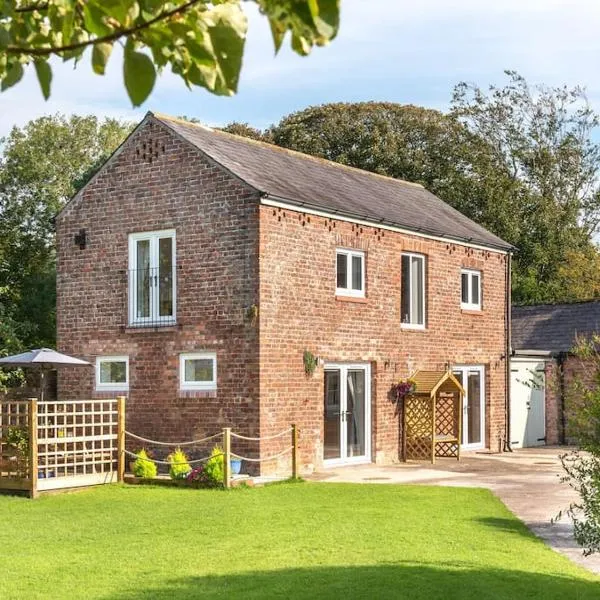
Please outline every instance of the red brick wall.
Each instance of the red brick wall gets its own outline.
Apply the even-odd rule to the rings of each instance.
[[[258,432],[258,326],[247,318],[247,307],[258,303],[258,275],[257,252],[258,215],[257,194],[206,159],[192,147],[167,131],[163,126],[151,122],[132,137],[114,159],[63,212],[57,222],[58,255],[57,312],[59,350],[95,361],[97,355],[128,355],[130,359],[130,389],[127,405],[127,428],[144,436],[167,441],[181,441],[209,435],[227,425],[250,436]],[[175,228],[176,232],[177,294],[177,326],[151,330],[127,328],[128,233]],[[204,350],[217,352],[218,392],[180,392],[178,382],[179,353]],[[59,396],[66,398],[95,397],[93,369],[72,370],[60,376]],[[72,240],[81,227],[86,230],[87,247],[81,251]]]
[[[561,377],[559,367],[556,360],[550,360],[545,362],[545,374],[546,378],[545,395],[545,414],[546,436],[546,444],[551,445],[560,444],[562,439]]]
[[[498,253],[467,248],[456,244],[436,241],[284,209],[262,206],[260,210],[260,359],[261,435],[269,435],[296,421],[301,431],[301,463],[306,471],[321,464],[323,448],[323,368],[318,368],[312,378],[304,374],[303,353],[305,349],[329,362],[369,362],[372,369],[372,458],[379,463],[398,461],[401,431],[398,416],[388,397],[392,383],[418,369],[444,369],[448,364],[484,365],[486,376],[486,443],[491,450],[500,451],[505,425],[505,285],[506,257]],[[400,263],[402,250],[424,253],[427,257],[427,327],[425,331],[405,330],[400,327]],[[366,251],[366,302],[341,301],[335,297],[336,247],[354,247]],[[467,313],[460,309],[460,269],[464,266],[483,270],[483,312]],[[263,444],[264,453],[273,452],[282,447],[281,442]]]

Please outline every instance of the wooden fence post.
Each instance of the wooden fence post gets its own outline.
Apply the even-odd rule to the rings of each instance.
[[[37,414],[37,398],[30,398],[29,412],[28,417],[28,443],[29,447],[28,456],[28,466],[30,490],[30,498],[34,499],[38,497],[38,447],[37,424],[38,419]]]
[[[298,476],[298,431],[296,425],[292,423],[291,427],[292,447],[292,478],[297,480]]]
[[[122,483],[124,481],[125,467],[125,396],[117,396],[117,450],[118,454],[117,477],[118,482]]]
[[[225,489],[231,488],[231,468],[230,464],[231,456],[231,428],[223,428],[223,451],[224,455],[223,472],[223,484]]]

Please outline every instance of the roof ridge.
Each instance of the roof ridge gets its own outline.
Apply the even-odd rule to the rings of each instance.
[[[548,307],[569,306],[584,304],[595,303],[600,303],[600,297],[581,300],[576,300],[564,302],[549,302],[537,304],[513,304],[512,308],[521,309]]]
[[[324,163],[334,167],[353,171],[357,171],[371,176],[397,182],[422,189],[426,189],[422,184],[370,171],[312,155],[270,143],[239,135],[213,128],[200,123],[193,122],[161,113],[152,113],[157,118],[175,122],[187,126],[197,127],[204,130],[220,135],[232,137],[246,142],[293,155],[317,162]]]

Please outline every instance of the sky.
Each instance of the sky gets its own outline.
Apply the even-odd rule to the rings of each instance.
[[[248,1],[243,4],[249,16],[249,31],[239,92],[233,98],[215,97],[199,87],[190,92],[180,79],[166,71],[162,74],[152,94],[142,107],[133,109],[123,86],[121,56],[115,51],[104,77],[93,75],[88,57],[74,71],[71,63],[55,63],[52,97],[45,102],[31,67],[21,83],[0,95],[0,136],[38,116],[57,113],[92,114],[138,120],[149,110],[179,116],[195,117],[210,125],[223,125],[232,121],[242,121],[263,129],[285,115],[308,106],[330,102],[374,100],[416,104],[443,110],[448,108],[453,86],[462,80],[484,87],[506,81],[503,70],[518,70],[530,83],[585,86],[590,103],[600,112],[600,1],[589,0],[342,0],[340,34],[328,47],[315,49],[309,57],[298,57],[287,47],[275,56],[267,22]]]

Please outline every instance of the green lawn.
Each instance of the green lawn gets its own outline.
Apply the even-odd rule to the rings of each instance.
[[[534,536],[488,491],[475,489],[381,485],[312,484],[277,484],[263,488],[219,491],[133,486],[107,486],[71,494],[43,497],[36,501],[0,496],[0,599],[77,598],[177,600],[191,598],[323,598],[498,599],[600,599],[600,580],[550,550]]]

